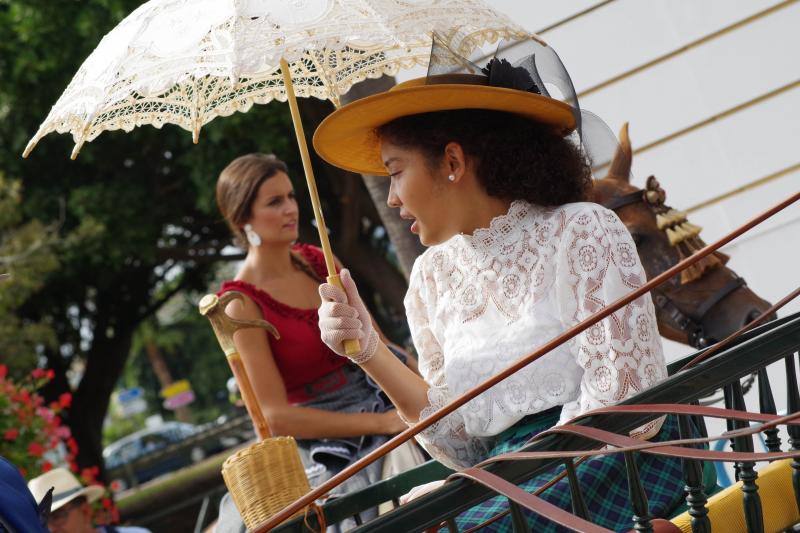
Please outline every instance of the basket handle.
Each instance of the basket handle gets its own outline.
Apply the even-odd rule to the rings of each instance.
[[[278,331],[273,325],[264,320],[247,320],[231,318],[225,311],[227,304],[235,299],[242,300],[244,295],[236,291],[229,291],[220,296],[209,294],[201,299],[198,306],[200,314],[208,318],[228,362],[241,393],[243,401],[254,425],[259,441],[271,437],[271,432],[267,422],[261,410],[240,355],[236,349],[233,339],[233,335],[237,330],[256,327],[264,329],[276,338],[280,338]]]

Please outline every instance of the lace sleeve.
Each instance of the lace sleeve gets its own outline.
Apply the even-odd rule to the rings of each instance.
[[[580,367],[584,369],[578,399],[563,406],[561,423],[591,409],[612,404],[631,396],[666,377],[666,369],[651,296],[646,294],[588,329],[571,341],[570,348]],[[557,280],[557,292],[561,314],[565,327],[570,327],[645,283],[646,277],[631,236],[615,213],[599,206],[584,207],[565,221],[559,252]],[[657,421],[637,430],[637,434],[650,433],[660,425]]]
[[[411,276],[409,287],[405,300],[405,305],[412,339],[418,356],[420,373],[429,386],[428,393],[429,405],[420,412],[419,419],[423,420],[447,404],[452,398],[445,381],[443,352],[429,321],[428,306],[434,303],[428,296],[435,297],[435,291],[426,291],[426,282],[420,268],[421,257],[415,264]],[[417,435],[416,439],[431,456],[446,466],[456,470],[470,467],[479,462],[487,456],[488,450],[485,439],[470,436],[466,431],[463,418],[459,412],[455,411]]]

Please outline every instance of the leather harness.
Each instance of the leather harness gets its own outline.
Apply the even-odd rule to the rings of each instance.
[[[734,274],[734,278],[729,281],[703,302],[691,315],[681,310],[665,291],[658,288],[652,289],[654,305],[665,314],[676,325],[687,334],[689,344],[696,349],[701,349],[713,344],[714,340],[708,338],[703,326],[703,322],[710,309],[740,288],[746,286],[745,280]],[[640,190],[617,197],[601,204],[605,208],[615,211],[625,206],[641,202],[646,205],[650,205],[645,196],[647,190]]]

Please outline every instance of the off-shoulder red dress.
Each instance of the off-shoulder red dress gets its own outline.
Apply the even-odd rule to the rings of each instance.
[[[290,306],[275,299],[268,293],[249,283],[238,280],[224,281],[218,295],[234,290],[242,293],[251,298],[260,308],[264,318],[276,327],[281,337],[277,340],[268,335],[268,339],[272,353],[286,388],[289,402],[295,404],[302,404],[324,393],[335,390],[343,386],[346,381],[342,368],[347,364],[348,360],[332,351],[322,342],[318,322],[318,309],[301,309]],[[326,279],[327,271],[322,251],[317,247],[307,244],[295,244],[291,250],[300,256],[314,271],[322,279]]]

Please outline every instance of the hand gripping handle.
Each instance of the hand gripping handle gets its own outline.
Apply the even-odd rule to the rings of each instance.
[[[345,350],[346,356],[352,356],[358,354],[362,351],[359,339],[351,339],[343,341],[343,346]],[[338,274],[327,276],[327,282],[343,290],[344,292],[344,287]]]

